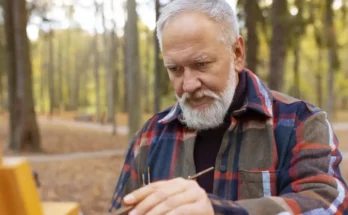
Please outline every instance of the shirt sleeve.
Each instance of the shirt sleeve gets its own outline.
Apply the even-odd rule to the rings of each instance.
[[[292,214],[348,214],[348,193],[347,186],[341,176],[339,167],[342,157],[338,149],[338,141],[324,112],[320,112],[311,116],[301,123],[294,132],[290,140],[289,147],[289,151],[286,157],[286,165],[280,172],[278,176],[278,186],[280,191],[277,196],[254,199],[249,199],[237,201],[228,201],[214,195],[209,195],[213,207],[216,214],[279,214],[283,215]]]
[[[115,209],[119,208],[122,204],[122,199],[126,194],[131,192],[139,187],[138,179],[138,175],[136,166],[135,151],[136,144],[140,139],[139,135],[137,135],[132,140],[129,148],[120,174],[113,194],[112,199],[111,206],[109,210],[111,213],[112,209]]]

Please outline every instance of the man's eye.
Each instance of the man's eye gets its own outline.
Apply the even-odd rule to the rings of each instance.
[[[196,64],[198,65],[196,66],[200,67],[204,67],[209,63],[205,62],[200,62]]]
[[[180,69],[176,66],[174,67],[168,67],[168,70],[172,72],[178,72],[179,70]]]

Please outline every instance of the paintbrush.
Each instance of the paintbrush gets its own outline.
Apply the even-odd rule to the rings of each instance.
[[[134,205],[129,205],[131,206],[126,206],[122,207],[119,209],[115,211],[115,215],[122,215],[128,212],[134,208],[136,206]],[[214,170],[214,167],[210,167],[210,168],[204,170],[192,176],[188,176],[188,178],[186,179],[193,180],[209,172]]]

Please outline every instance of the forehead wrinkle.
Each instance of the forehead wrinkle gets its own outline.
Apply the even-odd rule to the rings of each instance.
[[[164,59],[166,60],[175,61],[179,61],[181,62],[188,59],[192,58],[193,55],[197,55],[197,52],[201,52],[201,48],[205,47],[203,43],[200,41],[189,40],[189,41],[176,40],[175,38],[171,37],[167,38],[164,38],[163,55]]]
[[[210,57],[207,54],[203,52],[197,51],[198,52],[186,53],[176,53],[169,56],[169,52],[167,56],[164,56],[164,64],[167,66],[175,65],[180,64],[178,65],[190,64],[193,62],[200,62],[205,60]]]
[[[208,57],[208,55],[204,54],[199,55],[201,56],[195,57],[192,59],[197,62],[206,60]]]

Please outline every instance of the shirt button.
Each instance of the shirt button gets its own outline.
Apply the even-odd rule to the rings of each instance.
[[[220,168],[221,173],[222,172],[226,172],[227,170],[227,166],[225,165],[221,165]]]

